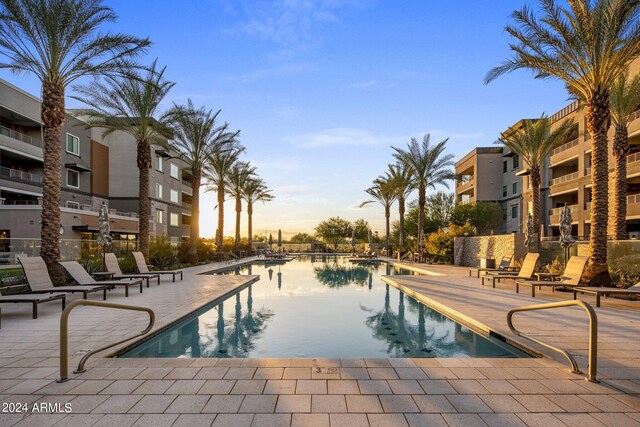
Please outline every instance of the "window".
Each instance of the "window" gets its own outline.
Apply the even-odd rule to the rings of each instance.
[[[176,164],[172,163],[170,165],[170,176],[176,179],[180,179],[179,176],[180,170],[178,166]]]
[[[176,213],[171,213],[170,216],[170,225],[173,226],[179,226],[179,215]]]
[[[177,190],[171,189],[170,192],[170,201],[174,203],[179,203],[179,195]]]
[[[514,195],[518,193],[518,183],[516,182],[514,182],[512,186],[512,191]]]
[[[519,166],[519,158],[518,156],[514,156],[513,159],[513,168],[514,170],[518,168]]]
[[[156,183],[156,196],[157,198],[162,199],[163,195],[163,185],[158,183]]]
[[[67,133],[66,151],[77,156],[79,156],[79,149],[80,151],[79,142],[79,138],[73,135]]]
[[[507,185],[503,186],[503,197],[507,197],[507,186],[505,186]]]
[[[163,214],[164,214],[163,210],[159,209],[157,209],[156,212],[156,221],[158,224],[162,224],[163,222]]]
[[[66,205],[67,208],[79,210],[80,209],[80,205],[78,202],[68,201],[67,200]]]
[[[511,218],[513,219],[517,219],[518,215],[518,205],[512,205],[511,208]]]
[[[503,161],[503,173],[506,173],[507,171],[507,161],[505,161],[507,160]]]
[[[75,188],[79,188],[80,186],[80,173],[77,171],[71,169],[67,169],[67,186],[70,187]]]
[[[164,160],[161,156],[156,156],[156,170],[160,172],[163,172]]]

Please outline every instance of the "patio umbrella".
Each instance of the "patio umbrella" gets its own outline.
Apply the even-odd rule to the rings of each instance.
[[[99,236],[96,241],[99,246],[102,246],[103,250],[103,262],[104,260],[104,255],[106,252],[107,246],[111,245],[112,239],[110,233],[110,225],[107,206],[104,201],[103,201],[99,211],[98,223],[99,227]],[[106,263],[105,265],[105,271],[106,269]]]
[[[277,241],[277,246],[280,248],[282,245],[282,234],[280,229],[278,230]]]
[[[352,253],[355,252],[355,243],[356,245],[355,238],[355,229],[352,230],[351,241],[350,243],[352,247]]]
[[[268,243],[270,247],[270,251],[272,248],[273,242],[273,238],[271,232],[269,235]]]
[[[368,231],[368,236],[369,248],[370,252],[373,252],[373,243],[372,232],[370,228]]]
[[[281,289],[282,285],[282,273],[279,271],[278,270],[277,277],[278,285],[278,289]]]
[[[273,269],[271,268],[268,269],[269,280],[271,281],[272,279],[273,273]]]

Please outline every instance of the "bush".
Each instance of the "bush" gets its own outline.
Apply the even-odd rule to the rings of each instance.
[[[626,288],[640,282],[640,254],[636,253],[623,256],[614,260],[615,262],[610,263],[610,272],[613,282],[617,284],[618,287]]]
[[[82,249],[80,253],[80,257],[78,261],[89,274],[96,272],[104,271],[104,262],[102,249],[98,247],[94,247],[87,249]]]
[[[175,248],[170,242],[168,236],[156,236],[151,239],[149,249],[149,263],[159,270],[168,270],[178,268],[178,259]]]
[[[216,246],[213,239],[199,238],[197,246],[198,262],[200,263],[204,263],[213,261],[215,256],[216,250]],[[188,260],[189,244],[190,244],[189,240],[181,242],[178,246],[177,250],[177,254],[178,260],[182,263],[187,264]]]
[[[128,274],[135,273],[137,270],[135,259],[133,256],[132,252],[122,252],[121,257],[119,260],[119,265],[121,270],[124,274]]]
[[[426,240],[425,247],[433,262],[438,263],[453,264],[454,258],[454,238],[464,236],[473,236],[475,233],[475,228],[468,223],[464,224],[466,225],[459,226],[451,224],[447,229],[442,228],[435,232],[430,234]]]

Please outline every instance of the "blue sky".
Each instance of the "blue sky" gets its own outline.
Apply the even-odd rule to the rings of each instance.
[[[318,222],[331,216],[367,219],[374,229],[384,232],[383,208],[373,204],[361,209],[356,206],[366,198],[363,190],[393,162],[391,146],[403,147],[412,138],[430,132],[435,143],[449,136],[447,151],[459,158],[476,146],[491,145],[505,129],[522,118],[554,113],[568,103],[563,86],[555,81],[538,81],[524,71],[505,76],[485,87],[482,81],[487,71],[509,56],[508,37],[503,30],[511,11],[522,6],[523,1],[479,0],[466,2],[369,0],[193,0],[186,2],[159,0],[150,5],[147,1],[106,0],[120,18],[110,29],[150,38],[155,43],[143,61],[150,63],[154,58],[167,67],[167,77],[177,83],[168,100],[183,103],[190,97],[195,104],[223,110],[220,117],[241,131],[241,143],[248,149],[245,158],[253,163],[274,192],[276,200],[255,207],[254,232],[282,229],[287,233],[310,232]],[[215,234],[214,195],[206,192],[201,210],[203,236]],[[1,77],[33,93],[39,93],[39,83],[26,76],[0,71]],[[225,235],[233,235],[233,203],[227,201]]]

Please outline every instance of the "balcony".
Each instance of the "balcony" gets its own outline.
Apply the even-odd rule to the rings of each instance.
[[[571,158],[578,156],[579,152],[579,147],[580,143],[579,138],[576,138],[559,146],[552,150],[550,158],[550,164],[555,165]]]
[[[4,126],[0,126],[0,135],[4,135],[10,138],[18,140],[34,146],[42,149],[42,144],[40,140],[10,129]]]
[[[557,148],[553,149],[551,154],[553,157],[553,155],[561,153],[578,145],[579,143],[579,138],[570,141],[564,144],[557,147]]]
[[[554,208],[549,210],[549,225],[557,225],[560,221],[560,217],[564,207],[560,207],[558,208]],[[581,220],[582,215],[579,209],[579,205],[570,205],[568,207],[572,214],[572,220],[575,222]]]
[[[458,204],[463,205],[467,204],[471,204],[475,202],[475,198],[471,197],[470,198],[462,199],[458,201]]]
[[[475,181],[473,176],[463,176],[461,180],[460,178],[456,183],[456,191],[459,195],[460,194],[464,193],[472,189],[474,186]]]
[[[550,180],[550,186],[566,183],[574,180],[578,178],[579,174],[577,170],[576,172],[571,173],[560,177],[554,178]]]
[[[66,206],[61,206],[61,207],[74,210],[81,211],[95,212],[99,212],[99,207],[94,207],[91,205],[81,204],[76,207]],[[134,212],[122,212],[115,209],[109,209],[108,211],[110,216],[118,216],[132,218],[137,218],[139,217],[138,213]]]
[[[194,194],[193,193],[191,186],[191,183],[185,180],[182,180],[182,185],[183,183],[182,189],[181,191],[186,194],[190,195]]]
[[[8,180],[22,182],[37,185],[42,185],[43,181],[42,175],[34,174],[5,167],[0,167],[0,178],[6,179]]]
[[[640,194],[627,195],[627,217],[636,217],[640,216]]]
[[[192,204],[185,202],[183,202],[182,205],[183,208],[191,210],[192,208]]]

